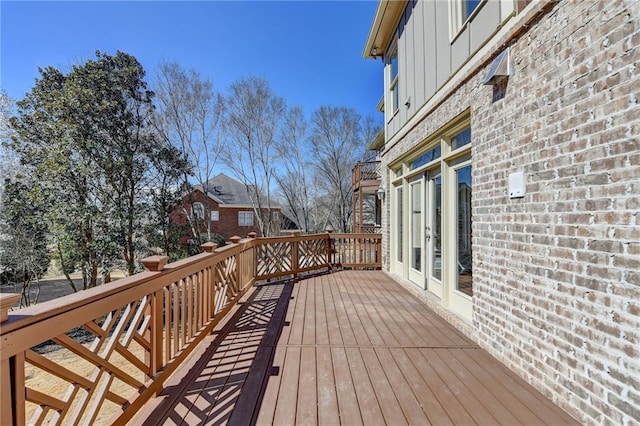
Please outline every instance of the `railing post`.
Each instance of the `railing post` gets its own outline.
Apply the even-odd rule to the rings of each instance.
[[[0,323],[6,321],[8,318],[8,312],[11,307],[20,300],[21,296],[19,294],[9,293],[0,293]]]
[[[12,357],[5,359],[1,362],[0,369],[0,389],[2,389],[0,403],[2,407],[0,418],[0,424],[25,424],[25,387],[24,383],[25,379],[24,366],[24,351]],[[0,295],[0,323],[8,320],[8,311],[22,297],[18,294],[6,293]]]
[[[291,261],[293,276],[293,280],[297,280],[298,275],[299,263],[299,243],[296,237],[300,236],[300,231],[292,231],[292,235],[294,239],[292,242]]]
[[[216,243],[210,242],[208,242],[201,245],[203,252],[209,253],[213,253],[218,246]]]
[[[233,286],[233,282],[229,282],[227,286],[227,296],[230,301],[238,292],[240,289]],[[239,260],[240,256],[238,255],[236,258],[235,282],[235,284],[238,288],[240,285],[240,280],[241,278],[240,273],[240,269]],[[229,238],[232,244],[239,244],[241,240],[241,236],[233,236]]]
[[[215,286],[214,282],[215,276],[215,267],[214,265],[208,273],[205,268],[204,277],[204,290],[203,301],[205,322],[213,317],[215,310]],[[208,253],[214,253],[219,244],[208,242],[201,245],[203,252]]]
[[[257,252],[255,244],[252,244],[250,250],[250,255],[245,259],[250,261],[248,265],[246,265],[248,277],[247,276],[248,280],[254,280],[257,274],[257,265],[256,254]],[[257,235],[256,231],[248,233],[248,238],[252,240],[256,240]]]
[[[0,418],[0,424],[6,424],[21,425],[26,424],[25,413],[25,374],[24,367],[25,356],[23,351],[12,357],[3,360],[0,367],[0,388],[2,388],[1,397],[1,402],[2,408]]]
[[[149,303],[148,312],[150,316],[150,325],[149,338],[151,350],[147,362],[149,370],[148,374],[151,379],[163,366],[163,338],[162,334],[163,330],[163,288],[152,294]],[[158,272],[163,270],[169,259],[167,256],[153,256],[145,258],[141,261],[148,270],[154,272]]]
[[[328,271],[331,272],[333,267],[333,239],[331,238],[331,234],[334,230],[332,226],[328,224],[325,230],[327,234],[327,253]]]

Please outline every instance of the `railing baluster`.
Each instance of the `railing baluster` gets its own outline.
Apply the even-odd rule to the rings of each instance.
[[[180,296],[179,303],[181,308],[180,325],[180,342],[179,351],[183,348],[185,344],[187,339],[186,335],[187,331],[187,294],[186,278],[180,280]]]
[[[171,292],[169,287],[163,287],[164,307],[164,314],[165,314],[163,331],[164,329],[164,353],[163,362],[165,366],[171,358],[171,315],[172,311],[171,306]]]
[[[163,366],[163,341],[162,337],[163,331],[163,326],[162,322],[163,318],[163,290],[154,291],[151,301],[151,350],[150,377],[153,377]]]
[[[180,336],[179,327],[180,310],[179,295],[179,283],[171,283],[173,296],[172,299],[173,312],[172,329],[173,333],[172,340],[173,341],[171,357],[175,356],[179,349]]]
[[[297,239],[301,233],[295,231],[293,234],[294,239],[291,243],[291,267],[293,275],[293,279],[296,280],[298,276],[299,268],[300,270],[299,259],[299,243]]]

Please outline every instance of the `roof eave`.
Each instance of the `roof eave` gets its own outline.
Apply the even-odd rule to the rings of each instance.
[[[405,0],[380,0],[377,7],[373,22],[368,35],[363,52],[363,58],[377,58],[383,56],[386,49],[402,14],[407,1]]]
[[[367,147],[368,150],[378,150],[384,146],[384,129],[381,129],[377,134],[373,141],[371,141],[369,145]]]

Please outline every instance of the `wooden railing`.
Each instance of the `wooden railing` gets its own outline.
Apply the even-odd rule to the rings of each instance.
[[[354,224],[353,232],[357,234],[379,234],[383,231],[381,225],[363,224],[364,225]]]
[[[245,292],[258,282],[288,276],[295,278],[306,272],[339,268],[381,268],[380,235],[320,234],[262,239],[232,239],[233,244],[217,249],[214,244],[204,245],[204,253],[167,265],[167,257],[155,256],[143,260],[147,271],[108,284],[27,308],[10,312],[7,319],[0,317],[0,360],[1,424],[63,424],[126,423],[145,402],[162,391],[164,382],[235,305]],[[13,296],[2,295],[2,315],[13,300]]]
[[[380,165],[380,161],[370,161],[368,162],[358,162],[352,170],[352,185],[355,186],[361,181],[370,180],[380,180],[380,173],[379,169]]]

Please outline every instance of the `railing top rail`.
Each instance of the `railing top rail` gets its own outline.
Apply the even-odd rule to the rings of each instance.
[[[375,165],[380,164],[380,160],[372,160],[370,161],[360,161],[355,164],[354,169],[357,167],[364,165],[370,165],[368,164]]]

